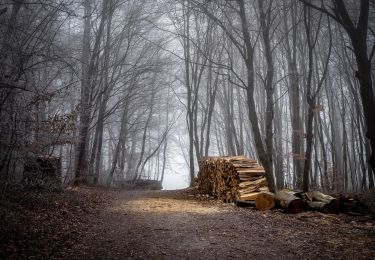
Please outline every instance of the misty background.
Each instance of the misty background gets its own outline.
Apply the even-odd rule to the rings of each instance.
[[[194,185],[202,156],[244,155],[256,159],[265,168],[271,191],[285,187],[305,189],[314,188],[330,191],[360,191],[374,188],[375,147],[374,56],[375,28],[374,1],[256,0],[252,1],[154,0],[17,0],[1,0],[0,5],[0,98],[0,166],[2,194],[11,184],[36,185],[27,175],[31,168],[48,158],[55,158],[61,170],[60,180],[63,185],[86,184],[127,187],[147,180],[158,186],[161,182],[164,189],[178,189]]]

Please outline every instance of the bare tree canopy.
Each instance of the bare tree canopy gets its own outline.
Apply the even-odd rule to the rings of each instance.
[[[255,159],[264,167],[270,192],[284,188],[319,189],[326,191],[362,191],[375,188],[375,97],[374,93],[375,1],[322,0],[254,1],[234,0],[203,1],[199,0],[102,0],[88,1],[58,0],[40,1],[28,0],[8,1],[0,4],[0,91],[0,195],[5,196],[8,188],[16,183],[26,186],[38,185],[27,177],[29,166],[47,158],[55,158],[59,163],[59,186],[90,184],[123,187],[146,181],[154,182],[159,189],[167,177],[177,173],[188,181],[181,185],[194,187],[201,159],[206,156],[232,156],[241,155]]]

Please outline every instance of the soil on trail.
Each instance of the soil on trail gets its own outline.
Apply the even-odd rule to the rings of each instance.
[[[85,189],[77,190],[78,194],[83,192],[89,197],[106,197],[105,202],[101,202],[99,208],[83,212],[85,218],[80,222],[73,232],[67,231],[74,243],[66,243],[50,241],[51,245],[57,243],[56,249],[49,255],[47,259],[230,259],[235,258],[244,259],[372,259],[375,255],[375,226],[373,217],[323,214],[315,212],[306,212],[294,215],[275,210],[261,212],[251,208],[239,208],[231,204],[227,204],[196,194],[193,190],[171,191],[114,191],[104,190],[96,191],[92,187],[88,195]]]
[[[123,259],[127,258],[140,259],[224,259],[228,258],[253,259],[367,259],[375,257],[375,229],[373,220],[340,215],[329,215],[313,212],[307,212],[295,215],[289,215],[276,210],[263,213],[251,208],[238,208],[231,204],[224,204],[220,202],[195,196],[183,191],[178,192],[166,191],[123,191],[116,194],[114,202],[99,214],[97,221],[83,239],[81,244],[76,246],[71,257],[83,259]]]

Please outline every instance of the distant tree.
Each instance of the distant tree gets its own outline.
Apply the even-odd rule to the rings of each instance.
[[[367,131],[366,132],[366,136],[369,140],[372,151],[368,161],[373,171],[375,171],[375,119],[374,115],[375,107],[375,98],[371,70],[372,72],[372,67],[371,63],[375,53],[375,43],[372,39],[375,37],[373,29],[369,27],[370,5],[370,0],[360,0],[358,4],[351,1],[338,0],[322,1],[318,5],[316,1],[304,0],[300,0],[309,7],[322,12],[335,20],[340,25],[344,28],[352,44],[352,49],[356,58],[357,66],[357,71],[355,71],[355,77],[358,79],[360,88],[360,93]],[[358,13],[357,18],[354,14],[354,9],[358,8]],[[373,34],[369,38],[369,32]],[[374,8],[372,0],[372,4],[371,8]]]

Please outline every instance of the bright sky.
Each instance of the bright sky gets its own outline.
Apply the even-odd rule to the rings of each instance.
[[[163,182],[163,190],[171,190],[187,188],[189,185],[189,170],[181,150],[176,147],[177,143],[175,142],[171,142],[170,148],[172,151],[173,156],[170,156],[166,170]]]
[[[188,172],[186,168],[184,171],[180,173],[166,172],[163,182],[163,189],[166,190],[171,190],[187,188],[189,185],[188,176]]]

